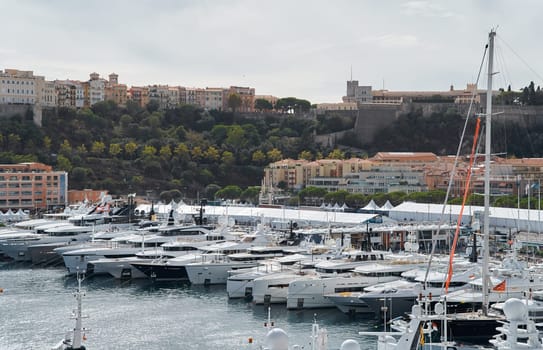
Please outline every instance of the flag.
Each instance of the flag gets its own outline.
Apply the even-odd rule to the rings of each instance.
[[[539,189],[539,183],[536,182],[532,184],[531,187],[532,189],[537,190]]]
[[[506,280],[503,280],[503,281],[493,287],[493,291],[497,291],[501,292],[505,291],[506,287]]]
[[[420,328],[420,345],[424,345],[425,343],[425,337],[423,327],[421,323]]]

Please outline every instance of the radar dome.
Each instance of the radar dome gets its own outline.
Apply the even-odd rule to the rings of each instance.
[[[266,336],[265,343],[267,348],[271,350],[288,350],[288,337],[287,333],[283,330],[279,328],[274,328],[269,331]]]
[[[358,342],[354,340],[350,339],[346,339],[341,345],[340,350],[361,350],[361,348]]]
[[[528,315],[527,308],[524,302],[516,298],[511,298],[506,301],[503,306],[503,310],[507,320],[516,321],[521,321],[526,319]]]

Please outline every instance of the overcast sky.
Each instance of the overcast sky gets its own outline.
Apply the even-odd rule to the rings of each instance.
[[[475,80],[489,30],[498,25],[497,54],[499,76],[496,81],[498,87],[510,85],[516,90],[532,81],[543,86],[543,1],[535,0],[398,0],[308,1],[284,0],[265,1],[253,0],[208,1],[204,0],[90,0],[0,0],[2,35],[0,41],[0,68],[14,68],[33,71],[49,80],[66,79],[87,80],[89,73],[95,71],[106,77],[111,72],[118,73],[120,82],[130,85],[165,84],[195,87],[227,87],[231,85],[256,87],[256,94],[270,94],[281,97],[292,96],[308,99],[313,103],[341,101],[350,74],[363,85],[372,85],[374,89],[405,90],[447,90],[452,83],[458,89]]]

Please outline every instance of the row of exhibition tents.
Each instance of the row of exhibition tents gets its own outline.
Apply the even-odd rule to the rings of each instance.
[[[366,205],[362,208],[356,210],[357,212],[364,213],[379,213],[388,212],[395,207],[388,201],[381,207],[376,204],[373,199]],[[339,212],[352,211],[345,202],[341,207],[337,202],[333,206],[331,203],[325,204],[323,202],[319,208],[326,211],[332,211]]]
[[[30,219],[29,218],[29,214],[21,209],[17,210],[18,211],[13,211],[9,208],[6,212],[2,212],[0,209],[0,222],[4,223],[8,223],[21,221]]]

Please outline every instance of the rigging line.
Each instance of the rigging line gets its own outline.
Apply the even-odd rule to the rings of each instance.
[[[496,56],[495,54],[496,60],[496,66],[501,68],[500,71],[503,74],[500,74],[503,86],[503,90],[507,92],[508,85],[512,84],[511,83],[509,72],[507,68],[505,57],[503,54],[501,46],[497,46],[495,50]]]
[[[476,130],[475,128],[474,138],[468,171],[466,179],[466,184],[464,190],[462,205],[457,219],[457,223],[454,237],[453,242],[449,256],[449,263],[447,276],[445,286],[445,294],[447,294],[452,276],[453,272],[453,261],[456,245],[457,244],[464,210],[467,200],[468,194],[470,191],[471,179],[473,168],[473,164],[475,160],[475,156],[479,142],[478,138],[480,129],[480,122],[481,118],[477,118]]]
[[[505,40],[501,35],[496,35],[505,45],[526,67],[542,81],[543,81],[543,77],[525,61]]]
[[[438,235],[445,220],[445,210],[454,179],[456,170],[460,156],[461,151],[463,142],[466,132],[472,109],[474,105],[475,98],[477,93],[477,89],[473,89],[470,103],[467,114],[466,119],[458,146],[454,162],[451,171],[448,185],[441,212],[440,218],[437,229]],[[485,61],[486,56],[488,49],[488,44],[485,46],[478,72],[476,82],[476,86],[478,86],[481,75]],[[432,260],[435,250],[436,244],[432,244],[432,249],[425,274],[424,283],[425,290],[427,286],[427,280],[431,267]]]

